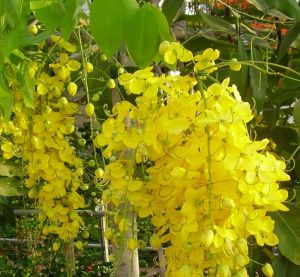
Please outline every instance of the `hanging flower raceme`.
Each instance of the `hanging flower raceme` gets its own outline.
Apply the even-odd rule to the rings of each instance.
[[[67,137],[74,132],[74,115],[78,110],[78,105],[67,100],[66,89],[71,83],[74,88],[74,83],[70,82],[71,71],[80,70],[80,63],[69,58],[68,53],[61,53],[58,62],[49,66],[55,72],[54,77],[43,71],[37,76],[38,67],[36,63],[31,63],[28,69],[30,77],[36,80],[35,109],[31,110],[25,106],[21,89],[17,82],[12,82],[11,88],[14,99],[14,113],[11,121],[7,123],[1,122],[3,131],[6,135],[6,140],[2,140],[1,147],[4,158],[9,159],[15,156],[22,157],[26,170],[26,186],[29,190],[29,198],[37,199],[38,207],[41,211],[37,219],[44,223],[42,232],[45,236],[50,233],[55,234],[64,241],[70,241],[76,237],[83,222],[75,210],[84,207],[84,199],[76,192],[82,183],[82,161],[77,157],[74,149],[69,143]],[[74,46],[54,36],[55,41],[69,52],[73,52]]]
[[[248,254],[248,240],[251,236],[256,239],[257,244],[274,246],[279,242],[274,232],[274,221],[266,214],[270,211],[287,210],[283,203],[288,197],[287,191],[279,188],[278,182],[289,180],[289,176],[284,172],[285,164],[267,150],[268,140],[254,141],[249,137],[246,124],[253,119],[249,103],[243,102],[235,85],[230,85],[229,78],[206,87],[204,83],[206,76],[217,69],[216,61],[220,54],[218,50],[209,49],[194,57],[181,46],[164,42],[160,50],[167,63],[174,64],[174,59],[184,58],[184,62],[195,62],[194,73],[187,76],[154,76],[150,67],[132,74],[126,73],[120,76],[119,80],[128,94],[137,94],[136,105],[124,101],[115,105],[112,112],[114,116],[107,119],[102,126],[102,132],[95,138],[95,146],[103,148],[103,155],[111,160],[104,170],[102,177],[110,181],[107,189],[102,196],[106,203],[111,202],[117,207],[121,205],[130,205],[139,217],[149,217],[156,230],[149,242],[157,250],[163,245],[168,246],[165,252],[167,263],[167,272],[169,277],[200,276],[207,274],[211,276],[248,276],[246,267],[250,260]],[[119,227],[118,233],[123,233],[131,226],[121,214],[114,218]],[[180,57],[178,48],[184,54]]]

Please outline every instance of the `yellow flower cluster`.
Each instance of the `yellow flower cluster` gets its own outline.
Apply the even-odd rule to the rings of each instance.
[[[1,122],[3,134],[6,139],[2,140],[1,149],[6,160],[16,156],[22,157],[26,168],[26,186],[29,190],[28,197],[38,199],[38,206],[41,211],[38,218],[44,225],[42,232],[45,236],[50,233],[57,234],[60,239],[67,241],[75,238],[83,222],[75,210],[84,206],[84,199],[76,192],[82,183],[81,176],[83,172],[81,159],[76,157],[74,149],[69,143],[67,138],[74,130],[74,115],[78,110],[77,104],[68,101],[65,94],[65,89],[70,83],[70,77],[71,71],[79,70],[81,65],[78,61],[70,59],[67,53],[61,53],[58,62],[50,65],[56,75],[51,76],[43,72],[36,76],[39,66],[35,63],[30,63],[28,70],[32,79],[36,77],[35,109],[31,110],[25,106],[22,91],[17,82],[10,84],[14,99],[13,119],[9,123]],[[70,43],[67,48],[72,48]]]
[[[102,124],[102,130],[95,140],[95,146],[103,148],[103,155],[110,161],[104,170],[103,178],[108,178],[109,182],[108,188],[103,195],[103,199],[106,203],[111,202],[116,206],[122,206],[125,210],[133,209],[139,217],[149,217],[156,230],[150,240],[151,245],[158,249],[164,244],[167,248],[165,252],[167,263],[167,277],[212,276],[248,276],[246,267],[249,262],[248,251],[248,237],[254,237],[258,245],[277,245],[278,239],[273,232],[274,222],[266,212],[287,209],[282,203],[288,196],[287,191],[279,188],[278,181],[289,181],[289,177],[284,171],[286,165],[267,150],[268,140],[254,141],[249,137],[246,124],[252,119],[251,109],[248,103],[243,102],[235,85],[230,85],[229,78],[206,87],[203,78],[212,70],[204,70],[208,64],[216,71],[214,60],[219,56],[218,50],[208,49],[201,54],[184,61],[195,61],[194,73],[187,76],[155,76],[151,67],[132,73],[125,73],[119,77],[119,82],[125,89],[128,94],[137,94],[136,106],[124,100],[114,106],[111,117]],[[114,217],[120,233],[126,232],[131,226],[126,216],[119,215]],[[178,53],[165,44],[161,48],[167,59],[174,54],[179,59]]]

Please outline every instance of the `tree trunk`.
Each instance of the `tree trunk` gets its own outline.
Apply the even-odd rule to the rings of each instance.
[[[74,248],[74,244],[73,240],[65,243],[65,259],[66,269],[67,277],[71,277],[76,275],[75,266],[75,259]]]
[[[117,261],[117,268],[115,274],[112,276],[117,277],[139,277],[139,266],[138,249],[131,251],[127,249],[127,242],[129,238],[136,238],[136,231],[132,231],[136,229],[136,219],[135,215],[131,212],[127,212],[127,218],[130,222],[134,228],[130,228],[126,234],[123,243],[120,245],[112,245],[112,251]]]

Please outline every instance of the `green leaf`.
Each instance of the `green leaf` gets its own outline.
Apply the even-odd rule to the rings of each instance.
[[[296,88],[286,88],[288,89],[283,89],[278,91],[278,92],[273,99],[274,99],[274,103],[280,106],[291,105],[295,100],[296,99],[300,97],[300,90]]]
[[[299,277],[300,275],[300,266],[298,266],[293,263],[281,255],[281,256],[277,258],[273,261],[272,265],[274,272],[274,277]]]
[[[16,175],[16,171],[17,167],[11,162],[2,158],[0,158],[0,176],[12,177]]]
[[[298,100],[295,105],[294,107],[293,114],[294,120],[295,122],[299,129],[300,127],[300,100]]]
[[[110,58],[119,48],[123,39],[125,31],[126,25],[127,7],[125,3],[126,0],[97,0],[92,3],[90,10],[90,26],[92,34],[103,52]]]
[[[238,72],[232,72],[234,71],[229,72],[229,76],[231,79],[232,83],[236,84],[240,93],[242,97],[245,96],[248,85],[249,67],[244,65],[242,65],[241,70]],[[236,56],[237,60],[242,61],[246,61],[248,60],[248,56],[246,50],[246,49],[243,43],[243,39],[239,36],[238,43],[238,47]]]
[[[64,39],[68,40],[71,33],[74,27],[77,23],[79,13],[80,13],[83,0],[65,0],[67,1],[59,0],[49,0],[45,1],[37,0],[31,0],[30,6],[34,13],[37,18],[47,27],[48,31],[54,31],[60,25],[62,35]]]
[[[15,167],[13,166],[0,164],[0,175],[3,176],[12,177],[16,174],[13,173],[15,169]]]
[[[17,27],[22,27],[25,29],[26,25],[27,27],[27,21],[29,13],[30,15],[29,0],[2,0],[0,3],[3,7],[3,9],[0,9],[1,10],[0,15],[4,14],[5,15],[5,19],[4,19],[10,26],[13,29]]]
[[[58,0],[31,0],[30,3],[30,9],[32,10],[36,10],[40,9],[45,8],[54,4],[57,4],[58,2]]]
[[[34,36],[30,34],[29,36],[28,34],[22,37],[19,44],[20,47],[24,47],[25,46],[37,44],[43,41],[49,37],[52,33],[51,31],[45,31],[39,34]]]
[[[234,33],[236,32],[234,27],[228,22],[220,17],[214,16],[209,15],[203,12],[200,12],[200,15],[205,23],[215,31],[219,31],[227,33]]]
[[[256,104],[256,109],[258,113],[263,109],[263,106],[266,100],[266,97],[268,86],[267,76],[260,71],[252,67],[251,66],[249,70],[250,78],[250,82],[252,90],[252,95],[255,100]],[[258,61],[262,60],[261,54],[260,53],[257,49],[253,49],[253,56],[254,60]]]
[[[266,249],[258,246],[254,243],[252,243],[250,242],[248,247],[249,249],[249,253],[248,253],[250,260],[250,262],[248,266],[247,265],[247,270],[249,274],[249,276],[255,276],[256,271],[258,274],[259,272],[259,276],[263,276],[261,272],[261,265],[258,264],[252,261],[258,261],[261,263],[269,262],[268,261],[269,259],[267,254],[266,253]]]
[[[258,9],[262,11],[266,11],[270,8],[269,7],[265,0],[248,0],[249,3],[252,4]]]
[[[79,12],[80,14],[82,4],[82,0],[68,0],[64,2],[65,8],[65,9],[62,15],[60,23],[62,35],[65,40],[68,40],[73,29],[73,27],[77,24],[78,16]]]
[[[290,46],[297,38],[300,32],[300,22],[296,22],[290,29],[286,35],[284,36],[280,47],[278,51],[276,63],[280,63],[280,62],[287,52]]]
[[[242,66],[241,71],[240,69],[241,76],[240,85],[240,89],[243,95],[246,91],[246,90],[248,82],[248,66]],[[237,59],[241,61],[243,61],[248,60],[248,56],[243,41],[241,37],[239,37],[238,42],[238,54]]]
[[[23,95],[25,105],[29,108],[34,109],[34,105],[35,85],[35,80],[29,78],[28,69],[27,64],[24,62],[20,69],[17,73],[16,76],[21,88]]]
[[[152,10],[156,17],[158,23],[159,29],[159,33],[162,41],[165,40],[172,41],[174,40],[171,34],[170,33],[170,28],[167,20],[165,16],[162,12],[161,10],[156,7],[152,6],[149,6]]]
[[[287,212],[282,212],[280,211],[275,213],[271,213],[272,218],[275,220],[275,232],[279,239],[279,248],[282,254],[291,261],[296,264],[300,266],[300,227],[299,229],[300,223],[300,209],[292,205],[288,205],[290,210]]]
[[[300,80],[299,75],[294,73],[289,70],[286,70],[284,75],[288,77],[284,77],[282,83],[282,88],[291,90],[292,89],[299,88],[300,86]],[[300,70],[300,59],[292,59],[289,64],[289,68],[293,69],[294,71],[299,72]]]
[[[127,12],[126,19],[126,26],[127,26],[133,15],[140,9],[139,5],[136,0],[127,0],[125,1],[126,7],[126,14]]]
[[[271,9],[276,9],[291,18],[297,19],[295,20],[300,21],[300,8],[295,0],[284,0],[286,1],[278,0],[265,0]]]
[[[0,34],[0,60],[9,57],[9,56],[13,50],[19,47],[19,45],[20,41],[23,36],[24,32],[23,26],[21,25],[20,25],[6,34]]]
[[[0,227],[5,228],[7,224],[8,225],[14,226],[16,225],[15,216],[13,211],[11,205],[10,206],[7,200],[7,197],[1,196],[0,197]]]
[[[17,26],[20,26],[21,22],[20,14],[21,2],[18,0],[10,1],[12,0],[4,0],[3,3],[5,9],[5,13],[6,19],[11,27],[14,28]]]
[[[224,40],[212,38],[202,37],[200,32],[198,37],[192,38],[188,40],[183,43],[184,47],[193,52],[198,52],[206,49],[211,47],[215,48],[216,46],[218,49],[223,48],[223,51],[221,51],[223,58],[224,49],[228,49],[226,50],[230,51],[236,48],[234,44]]]
[[[46,27],[49,31],[54,31],[60,24],[60,23],[64,9],[63,3],[59,1],[52,1],[52,4],[44,7],[34,10],[34,13],[38,20],[42,22]]]
[[[209,15],[205,13],[201,12],[198,13],[200,14],[194,15],[183,15],[178,19],[180,20],[184,20],[190,22],[197,22],[201,24],[205,24],[210,27],[213,31],[229,33],[231,34],[235,34],[236,32],[234,27],[227,21],[219,17]]]
[[[165,15],[170,26],[176,17],[184,2],[184,0],[165,0],[163,3],[162,7],[162,11]]]
[[[8,197],[9,196],[14,196],[21,195],[23,194],[18,181],[16,178],[6,177],[0,177],[0,195]]]
[[[295,199],[296,206],[300,207],[300,186],[296,186],[295,191],[296,194]],[[300,167],[300,163],[298,163],[298,167]],[[299,177],[297,173],[296,173],[299,179],[300,179],[300,175]],[[296,167],[295,170],[296,171],[297,171]],[[297,162],[296,165],[297,167]]]
[[[289,151],[292,153],[294,150],[296,145],[300,144],[300,138],[298,134],[296,129],[291,127],[284,127],[276,126],[272,131],[272,138],[279,148],[286,149],[284,150]],[[274,114],[274,111],[270,111],[273,112]]]
[[[8,89],[2,84],[0,84],[0,113],[6,121],[8,121],[11,115],[13,106],[13,98]]]
[[[151,7],[146,3],[140,10],[136,12],[129,23],[128,27],[128,31],[125,39],[129,53],[136,65],[142,68],[150,64],[153,60],[156,54],[158,49],[159,37],[160,37],[158,25],[157,18]]]
[[[248,0],[248,2],[254,5],[260,10],[283,19],[284,19],[288,18],[286,17],[293,18],[299,21],[300,19],[300,8],[297,3],[296,0],[284,0],[286,1],[278,0]]]
[[[99,228],[95,228],[94,226],[98,224],[99,224],[99,218],[95,217],[96,216],[91,216],[87,211],[83,212],[81,216],[83,217],[84,221],[87,225],[91,226],[91,228],[89,230],[90,235],[95,239],[97,240],[101,239],[100,235]]]

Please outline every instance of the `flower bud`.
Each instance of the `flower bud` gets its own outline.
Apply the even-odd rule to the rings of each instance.
[[[68,103],[68,101],[66,97],[61,97],[58,101],[59,104],[64,106],[65,105],[69,104]]]
[[[87,73],[91,73],[93,70],[93,64],[89,62],[87,62],[86,64],[85,62],[84,69],[86,72]]]
[[[104,170],[101,168],[97,168],[95,171],[95,176],[100,179],[104,176]]]
[[[231,210],[231,209],[235,208],[235,203],[231,198],[225,197],[221,200],[220,207],[227,210]]]
[[[86,231],[83,231],[81,235],[83,237],[81,238],[88,239],[90,235],[88,231],[84,230]]]
[[[52,111],[51,107],[47,106],[45,108],[45,112],[46,114],[50,114]]]
[[[82,190],[88,190],[89,189],[89,185],[86,183],[84,183],[81,187]]]
[[[95,160],[89,160],[88,165],[90,167],[94,167],[96,164]]]
[[[218,273],[217,276],[220,277],[229,277],[231,276],[231,272],[230,268],[226,265],[224,264],[222,264],[218,266],[217,273]]]
[[[76,175],[78,176],[82,176],[83,174],[84,173],[82,168],[77,168],[75,172]]]
[[[45,128],[49,129],[50,128],[52,124],[50,120],[48,120],[44,122],[44,124]]]
[[[55,252],[59,250],[60,246],[60,242],[54,242],[52,246],[53,251],[55,251]]]
[[[100,57],[100,60],[103,61],[107,61],[107,56],[104,54],[103,53]]]
[[[32,35],[36,35],[38,32],[38,28],[35,24],[31,24],[33,25],[28,26],[28,30]]]
[[[81,241],[77,241],[76,240],[75,245],[78,250],[82,250],[84,247],[84,243]]]
[[[242,254],[247,254],[248,252],[248,247],[246,239],[243,238],[239,238],[237,241],[237,247],[238,251]]]
[[[38,197],[38,193],[36,189],[35,188],[31,188],[29,192],[28,191],[28,195],[29,199],[34,199],[37,195]]]
[[[70,219],[74,221],[77,219],[78,219],[79,216],[77,212],[76,211],[72,211],[69,215]]]
[[[214,232],[210,229],[209,229],[205,231],[201,234],[200,240],[205,247],[209,247],[213,242],[214,238]]]
[[[192,269],[189,265],[185,264],[179,269],[179,276],[182,277],[190,277],[192,274]]]
[[[268,263],[265,263],[262,267],[262,272],[263,272],[265,276],[270,277],[272,277],[274,273],[273,270],[272,266]]]
[[[128,230],[130,226],[130,224],[128,220],[123,218],[121,218],[121,219],[118,226],[119,227],[119,231],[122,233],[126,233]]]
[[[70,96],[75,96],[77,92],[77,84],[73,82],[69,82],[67,88],[67,90]]]
[[[118,74],[120,75],[124,73],[125,72],[124,68],[120,67],[119,69],[118,67]]]
[[[79,145],[84,146],[86,144],[86,140],[82,138],[81,137],[78,141]]]
[[[241,64],[236,60],[238,59],[234,58],[232,60],[231,58],[231,63],[229,65],[230,69],[234,71],[239,71],[241,68]]]
[[[92,117],[94,113],[94,105],[92,103],[88,103],[85,107],[86,114],[90,117]]]
[[[107,229],[106,231],[105,229],[104,236],[106,239],[111,239],[113,235],[113,231],[111,229]]]
[[[159,237],[155,234],[153,234],[150,238],[150,244],[153,248],[157,250],[160,249],[161,245],[161,242]]]
[[[91,99],[92,99],[93,102],[98,102],[100,98],[99,94],[94,94]]]
[[[237,254],[234,258],[235,265],[237,268],[241,268],[248,264],[249,262],[249,258],[246,256],[241,254]]]
[[[114,89],[116,86],[115,81],[113,79],[109,79],[107,83],[107,87],[111,89]]]
[[[127,243],[127,247],[130,251],[134,251],[138,246],[138,243],[136,239],[132,238],[130,238]]]

